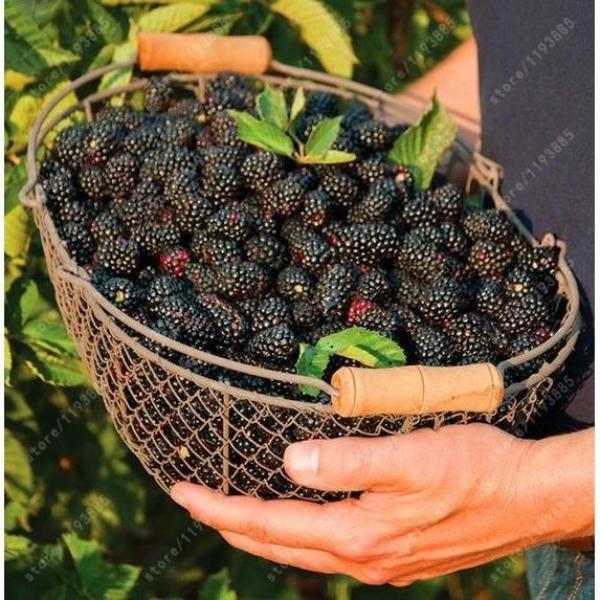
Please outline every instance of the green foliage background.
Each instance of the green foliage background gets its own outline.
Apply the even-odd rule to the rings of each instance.
[[[12,598],[198,598],[203,600],[268,599],[293,600],[301,598],[347,600],[402,598],[524,598],[523,560],[511,559],[468,572],[416,584],[406,589],[370,588],[345,577],[325,577],[275,565],[228,548],[216,534],[193,523],[157,487],[117,437],[97,395],[91,389],[57,313],[38,238],[28,212],[18,204],[18,192],[25,181],[24,151],[32,124],[46,102],[69,81],[91,69],[132,56],[137,30],[212,31],[223,35],[261,33],[271,40],[277,60],[352,77],[392,92],[421,75],[471,33],[463,0],[327,0],[201,0],[144,2],[139,0],[5,0],[5,357],[6,410],[5,433],[5,532],[6,596]],[[102,80],[100,88],[121,84],[132,75],[127,69]],[[77,100],[73,94],[63,101],[64,106]],[[94,90],[93,84],[81,90],[82,96]]]

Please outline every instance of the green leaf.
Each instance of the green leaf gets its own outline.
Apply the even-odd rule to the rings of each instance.
[[[353,67],[358,61],[355,55],[350,37],[345,26],[329,10],[320,0],[278,0],[271,5],[271,9],[298,27],[301,36],[304,41],[314,52],[325,69],[332,74],[348,78],[352,76]]]
[[[304,155],[298,157],[298,162],[305,164],[337,164],[350,162],[356,159],[356,155],[352,153],[348,153],[343,151],[334,150],[330,150],[321,156],[316,156]]]
[[[77,358],[77,351],[64,326],[61,322],[55,321],[55,322],[39,319],[28,322],[25,326],[22,333],[30,339],[31,344],[41,347],[52,352],[63,353],[70,357]]]
[[[7,325],[11,334],[13,334],[22,329],[29,319],[39,311],[42,306],[40,295],[36,283],[30,279],[20,278],[12,284],[6,296],[5,314],[7,317]]]
[[[28,505],[33,494],[34,486],[33,474],[26,450],[25,448],[9,429],[5,428],[4,434],[5,492],[10,499],[23,505]]]
[[[301,344],[300,349],[300,354],[296,366],[296,372],[300,375],[315,377],[321,379],[328,365],[331,355],[329,352],[325,352],[307,344]],[[316,397],[319,393],[319,389],[313,386],[301,384],[299,387],[302,392],[310,396]]]
[[[5,335],[4,340],[4,381],[6,386],[10,386],[11,382],[11,376],[13,364],[12,353],[10,343],[7,337]]]
[[[36,77],[32,75],[21,73],[11,69],[6,69],[4,77],[4,84],[6,89],[19,92],[23,90],[28,84],[36,80]]]
[[[220,571],[209,576],[203,584],[198,594],[198,600],[237,600],[238,597],[236,592],[231,588],[231,580],[227,568],[225,568]]]
[[[229,113],[235,121],[238,127],[240,138],[247,143],[272,152],[289,157],[293,157],[294,149],[292,139],[271,123],[259,120],[247,113],[233,110],[230,110]]]
[[[30,219],[28,211],[21,205],[16,205],[5,217],[5,246],[4,251],[10,257],[15,257],[26,254],[29,248],[30,243],[33,230],[32,223]]]
[[[397,138],[388,158],[394,162],[407,165],[413,173],[417,187],[421,189],[427,188],[430,184],[438,162],[452,144],[456,136],[458,127],[439,103],[435,95],[433,95],[431,108],[422,116],[418,123],[412,126]]]
[[[5,561],[8,561],[22,558],[31,553],[34,548],[31,540],[23,536],[4,533],[4,555]]]
[[[100,545],[95,541],[84,540],[72,533],[65,533],[62,538],[72,558],[86,597],[97,599],[118,600],[129,597],[129,593],[135,586],[140,574],[140,568],[128,564],[113,565],[103,561]]]
[[[282,91],[273,89],[271,86],[267,85],[263,91],[256,97],[256,104],[257,110],[262,120],[272,124],[284,132],[287,127],[288,123],[287,107],[285,97]]]
[[[305,145],[305,152],[307,156],[318,158],[322,157],[331,147],[337,138],[343,117],[339,116],[332,118],[324,118],[313,128]]]
[[[146,13],[139,19],[138,24],[140,31],[175,32],[187,26],[210,10],[214,0],[207,0],[201,3],[188,2],[178,3],[153,9]]]
[[[58,386],[67,387],[71,387],[85,384],[87,380],[83,373],[81,364],[79,360],[72,358],[58,355],[37,344],[33,340],[28,340],[29,344],[26,346],[19,347],[19,352],[20,358],[36,377],[47,383]]]
[[[295,93],[290,111],[290,124],[289,129],[295,132],[296,125],[299,119],[304,112],[305,106],[305,96],[303,88],[299,86]]]
[[[105,8],[96,0],[85,0],[88,12],[92,21],[96,24],[98,31],[104,40],[109,43],[118,43],[123,40],[124,34],[119,21]]]

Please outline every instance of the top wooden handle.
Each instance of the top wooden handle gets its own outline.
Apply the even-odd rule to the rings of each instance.
[[[181,34],[152,32],[140,32],[138,36],[138,60],[143,71],[176,71],[204,73],[214,73],[222,71],[230,71],[242,74],[262,74],[268,69],[272,56],[271,48],[267,39],[261,36],[222,36],[204,33]]]
[[[410,366],[382,369],[344,367],[335,372],[330,383],[339,392],[332,400],[335,411],[341,416],[350,417],[391,414],[398,415],[416,415],[440,412],[472,412],[489,413],[494,411],[502,401],[504,392],[503,378],[494,365],[486,363],[465,366],[445,367]]]

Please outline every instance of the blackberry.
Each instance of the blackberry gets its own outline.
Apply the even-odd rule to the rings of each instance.
[[[415,329],[413,337],[414,349],[418,363],[431,366],[444,366],[452,363],[453,355],[453,346],[451,341],[447,334],[435,327],[427,326],[420,326]]]
[[[504,289],[506,296],[511,300],[523,297],[529,294],[534,290],[536,290],[538,281],[535,275],[529,270],[517,267],[507,273],[503,281]]]
[[[324,191],[330,198],[335,205],[345,209],[350,209],[355,202],[359,191],[358,185],[352,177],[345,173],[339,167],[324,167],[321,175],[320,184],[320,189]]]
[[[432,198],[438,213],[443,221],[455,222],[460,218],[463,208],[463,203],[462,192],[457,186],[452,183],[448,183],[435,189],[433,193]]]
[[[160,270],[175,277],[181,277],[185,274],[187,265],[190,260],[190,255],[187,249],[181,246],[172,246],[162,251],[159,257]]]
[[[177,116],[182,117],[200,122],[199,118],[203,110],[200,102],[195,98],[187,97],[189,98],[183,98],[173,104],[168,110],[169,113]]]
[[[393,176],[393,166],[385,160],[385,154],[377,154],[365,159],[350,164],[354,175],[365,185],[370,185],[381,179],[384,179]]]
[[[354,316],[352,324],[363,327],[369,330],[390,338],[394,337],[398,328],[398,321],[395,312],[386,308],[374,304],[368,309]]]
[[[464,256],[467,254],[469,247],[469,241],[461,228],[454,223],[450,222],[445,222],[440,225],[439,230],[442,236],[444,245],[448,251],[459,256]]]
[[[305,114],[300,117],[296,126],[296,135],[302,142],[306,142],[317,125],[322,121],[322,117],[317,115],[309,115]]]
[[[163,191],[166,198],[172,203],[174,203],[179,200],[184,200],[189,196],[202,193],[201,188],[200,181],[196,170],[186,169],[188,170],[176,171],[171,172],[166,179]]]
[[[509,247],[504,244],[495,242],[488,240],[479,240],[471,247],[468,258],[468,264],[479,276],[492,278],[502,276],[508,267],[512,259],[512,253]]]
[[[231,305],[214,294],[199,294],[197,298],[200,307],[208,311],[213,318],[216,328],[216,343],[218,347],[225,348],[243,343],[247,339],[249,332],[249,325],[247,320]]]
[[[355,265],[360,267],[377,266],[394,258],[398,252],[400,243],[397,232],[393,226],[385,224],[356,224],[336,227],[329,232],[330,242],[342,258]]]
[[[408,166],[401,164],[396,164],[394,167],[394,172],[393,176],[397,186],[401,190],[401,194],[405,202],[412,196],[415,186],[414,177]]]
[[[386,218],[392,210],[399,205],[400,195],[397,187],[393,179],[389,178],[376,180],[370,187],[366,198],[354,206],[349,213],[349,221],[353,223],[375,223],[386,222]]]
[[[299,267],[293,266],[288,266],[279,273],[276,284],[277,290],[280,295],[289,301],[306,300],[311,298],[315,285],[313,279],[307,271]]]
[[[137,173],[139,166],[138,162],[133,155],[123,153],[115,156],[109,160],[106,166],[104,175],[108,190],[115,198],[122,198],[129,195],[136,185],[137,179]]]
[[[501,312],[506,301],[502,288],[498,283],[486,280],[480,280],[476,290],[475,299],[475,308],[481,313],[493,318],[498,316]]]
[[[171,223],[157,223],[153,222],[133,229],[131,233],[131,239],[137,243],[144,252],[151,256],[157,256],[167,248],[174,247],[180,243],[181,237],[181,232],[175,224]]]
[[[185,148],[162,148],[152,150],[143,155],[143,160],[139,172],[139,176],[140,180],[148,180],[156,182],[163,187],[172,173],[188,170],[195,171],[200,167],[201,159],[199,155]]]
[[[518,265],[537,274],[554,274],[558,267],[559,248],[555,246],[537,246],[535,247],[530,247],[520,252],[517,259]]]
[[[318,230],[322,229],[329,221],[332,205],[331,200],[327,194],[321,190],[313,190],[306,195],[303,206],[299,214],[299,220],[306,225]]]
[[[352,99],[344,112],[342,122],[342,127],[345,129],[352,130],[362,123],[372,119],[372,113],[369,107],[361,101],[356,99]]]
[[[319,325],[321,321],[321,316],[319,310],[312,303],[305,301],[298,301],[292,304],[292,314],[294,323],[297,329],[304,330],[313,329]]]
[[[507,352],[510,357],[515,357],[533,350],[548,338],[548,331],[542,330],[532,333],[528,333],[520,335],[509,342]],[[511,368],[509,372],[512,378],[516,380],[522,380],[527,378],[535,373],[543,366],[544,360],[544,354],[523,364]]]
[[[87,227],[94,214],[88,205],[78,201],[71,201],[62,205],[55,211],[54,216],[56,222],[60,225],[71,222]]]
[[[193,257],[214,267],[226,263],[239,262],[243,257],[242,249],[238,243],[232,240],[228,240],[216,239],[206,235],[204,231],[199,231],[193,237],[190,247]]]
[[[393,135],[390,129],[383,123],[375,119],[371,119],[356,126],[354,130],[357,142],[363,151],[368,152],[386,151],[389,150],[393,141]]]
[[[287,361],[294,358],[297,355],[299,348],[298,340],[292,330],[286,325],[280,325],[264,330],[254,336],[250,341],[248,347],[248,351],[255,356],[262,357],[269,359]]]
[[[292,317],[290,307],[286,301],[279,297],[269,297],[262,301],[258,306],[251,317],[252,323],[252,332],[257,333],[266,329],[279,325],[291,325],[291,321]]]
[[[321,118],[326,117],[332,117],[338,115],[338,97],[332,93],[316,91],[307,94],[305,112],[309,115],[315,115]]]
[[[135,201],[124,199],[114,203],[116,213],[121,220],[127,227],[131,229],[148,224],[150,222],[154,222],[158,221],[160,214],[165,210],[164,200],[159,196],[151,196]]]
[[[391,293],[391,286],[385,270],[381,269],[372,269],[360,275],[358,286],[356,292],[357,296],[363,299],[373,302],[385,303],[390,299]]]
[[[117,276],[122,276],[126,277],[131,276],[139,269],[140,255],[139,244],[121,237],[113,239],[109,239],[99,242],[96,254],[96,263],[105,270]]]
[[[238,170],[231,166],[212,163],[207,163],[203,171],[202,179],[205,190],[209,197],[219,203],[222,203],[238,199],[241,193],[242,183],[242,179]]]
[[[487,209],[468,212],[463,219],[463,227],[466,234],[472,241],[487,240],[498,242],[507,242],[513,233],[513,229],[510,223],[503,214],[499,213],[494,209]]]
[[[327,268],[318,280],[314,299],[315,304],[323,316],[328,318],[335,317],[343,317],[346,313],[348,307],[352,300],[352,293],[355,289],[357,284],[357,274],[356,270],[349,266],[341,264],[334,264]]]
[[[289,244],[291,257],[294,263],[312,273],[316,274],[333,260],[333,254],[329,245],[323,237],[314,231],[309,231],[306,236],[300,239],[296,238],[290,240]]]
[[[145,125],[131,132],[123,139],[123,150],[128,153],[135,156],[142,156],[147,152],[157,147],[160,143],[161,137],[164,133],[163,129],[155,125]]]
[[[289,176],[276,182],[266,190],[262,197],[263,206],[271,211],[275,214],[283,216],[290,216],[299,210],[303,202],[305,194],[305,188],[294,178]]]
[[[114,156],[118,153],[124,136],[125,130],[120,124],[110,121],[100,121],[92,126],[88,131],[85,138],[85,160],[91,164],[96,165],[104,165]]]
[[[395,304],[389,307],[395,312],[395,318],[399,332],[403,333],[403,334],[412,338],[419,327],[425,325],[420,316],[408,306],[401,304]]]
[[[232,146],[236,146],[243,143],[240,139],[237,125],[233,118],[229,115],[227,111],[221,111],[214,115],[210,123],[209,127],[213,142],[217,145]]]
[[[467,302],[461,286],[451,279],[440,278],[435,281],[434,285],[423,290],[422,294],[417,307],[419,312],[430,324],[441,325],[449,319],[466,308]]]
[[[258,150],[245,158],[241,166],[240,171],[244,179],[245,186],[250,189],[257,192],[263,191],[272,185],[279,179],[283,178],[283,161],[281,157],[268,151]]]
[[[493,350],[493,345],[490,338],[490,332],[489,321],[484,317],[477,313],[463,313],[444,326],[453,343],[453,349],[459,364],[470,364],[488,362],[495,362],[496,356]]]
[[[334,141],[331,147],[332,149],[355,154],[355,155],[359,153],[360,149],[352,133],[342,130]]]
[[[308,165],[304,165],[296,169],[289,174],[290,178],[295,181],[307,192],[314,189],[318,186],[319,180],[318,174],[316,173],[315,169]]]
[[[243,262],[225,263],[215,267],[215,271],[217,278],[220,293],[228,299],[237,300],[253,297],[259,297],[264,293],[268,285],[268,277],[265,271],[260,265],[249,261]]]
[[[342,320],[336,318],[334,319],[328,320],[324,323],[316,328],[305,333],[305,342],[311,345],[315,345],[320,340],[324,337],[343,330],[347,327]]]
[[[85,144],[89,126],[86,124],[76,124],[62,130],[58,135],[54,143],[53,152],[59,163],[68,169],[76,171],[81,167],[85,159]]]
[[[410,227],[416,227],[424,225],[435,225],[439,223],[440,217],[435,203],[433,202],[431,193],[428,191],[417,193],[413,199],[408,201],[404,206],[402,210],[402,220]]]
[[[56,172],[43,182],[43,186],[49,208],[54,210],[77,198],[77,191],[68,175],[63,172]]]
[[[142,288],[146,291],[154,280],[155,279],[160,276],[160,272],[154,265],[148,265],[142,268],[139,273],[137,278],[137,282],[141,288]]]
[[[208,233],[216,237],[242,242],[248,238],[252,232],[253,219],[252,215],[243,209],[241,205],[235,203],[224,207],[219,210],[210,217],[207,222],[207,229]]]
[[[140,298],[133,281],[125,278],[111,277],[102,284],[99,290],[111,303],[121,310],[128,312],[138,306]]]
[[[278,271],[284,267],[288,259],[286,246],[278,237],[267,234],[258,234],[247,241],[245,245],[246,253],[248,260],[255,262],[273,270]]]
[[[59,235],[65,241],[68,252],[72,259],[79,265],[86,265],[91,262],[95,247],[91,235],[86,227],[78,223],[72,222],[67,222],[59,228]]]
[[[146,294],[146,302],[150,310],[156,313],[160,305],[164,299],[169,297],[183,294],[187,288],[183,280],[167,275],[162,275],[157,277],[151,282]]]
[[[165,146],[191,148],[195,148],[197,135],[201,132],[201,128],[196,121],[184,118],[177,118],[166,122],[167,127],[164,130],[164,134],[160,139],[162,145]]]
[[[394,269],[389,272],[389,279],[392,291],[395,295],[397,300],[400,304],[409,306],[413,308],[417,305],[422,289],[420,282],[412,275],[400,270]]]
[[[216,276],[213,270],[209,266],[199,263],[191,262],[193,263],[188,263],[185,269],[185,276],[191,283],[195,292],[200,293],[215,293],[218,289],[218,284]]]
[[[150,77],[144,87],[144,110],[153,113],[165,112],[169,108],[173,95],[173,90],[170,83],[166,78],[158,77]]]
[[[444,266],[445,256],[438,249],[434,243],[424,239],[418,235],[411,233],[404,237],[398,256],[398,267],[416,278],[426,281],[433,279],[443,271]]]
[[[550,323],[550,312],[544,297],[536,291],[534,291],[528,294],[511,301],[506,304],[497,319],[497,323],[502,330],[510,336],[535,331],[541,328],[548,328]]]
[[[161,188],[157,184],[157,183],[151,180],[141,180],[136,186],[133,191],[130,199],[132,203],[136,203],[145,200],[150,197],[159,197],[162,192]]]
[[[79,175],[79,184],[84,193],[92,200],[96,201],[104,199],[108,193],[106,180],[103,168],[91,166],[83,169]]]
[[[249,153],[245,146],[215,146],[211,145],[202,149],[201,154],[201,159],[204,164],[229,166],[239,170],[243,164]]]
[[[196,231],[202,229],[213,212],[214,208],[211,202],[203,195],[199,193],[192,194],[178,198],[173,204],[175,218],[178,226],[185,233],[192,234]]]

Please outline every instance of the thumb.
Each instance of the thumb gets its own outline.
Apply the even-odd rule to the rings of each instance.
[[[313,440],[290,445],[286,450],[284,456],[284,466],[287,473],[295,482],[301,485],[325,491],[351,491],[397,489],[411,490],[420,488],[426,485],[426,473],[438,463],[435,459],[438,454],[433,443],[435,433],[430,430],[421,430],[410,434],[373,438],[341,438],[330,440]]]

